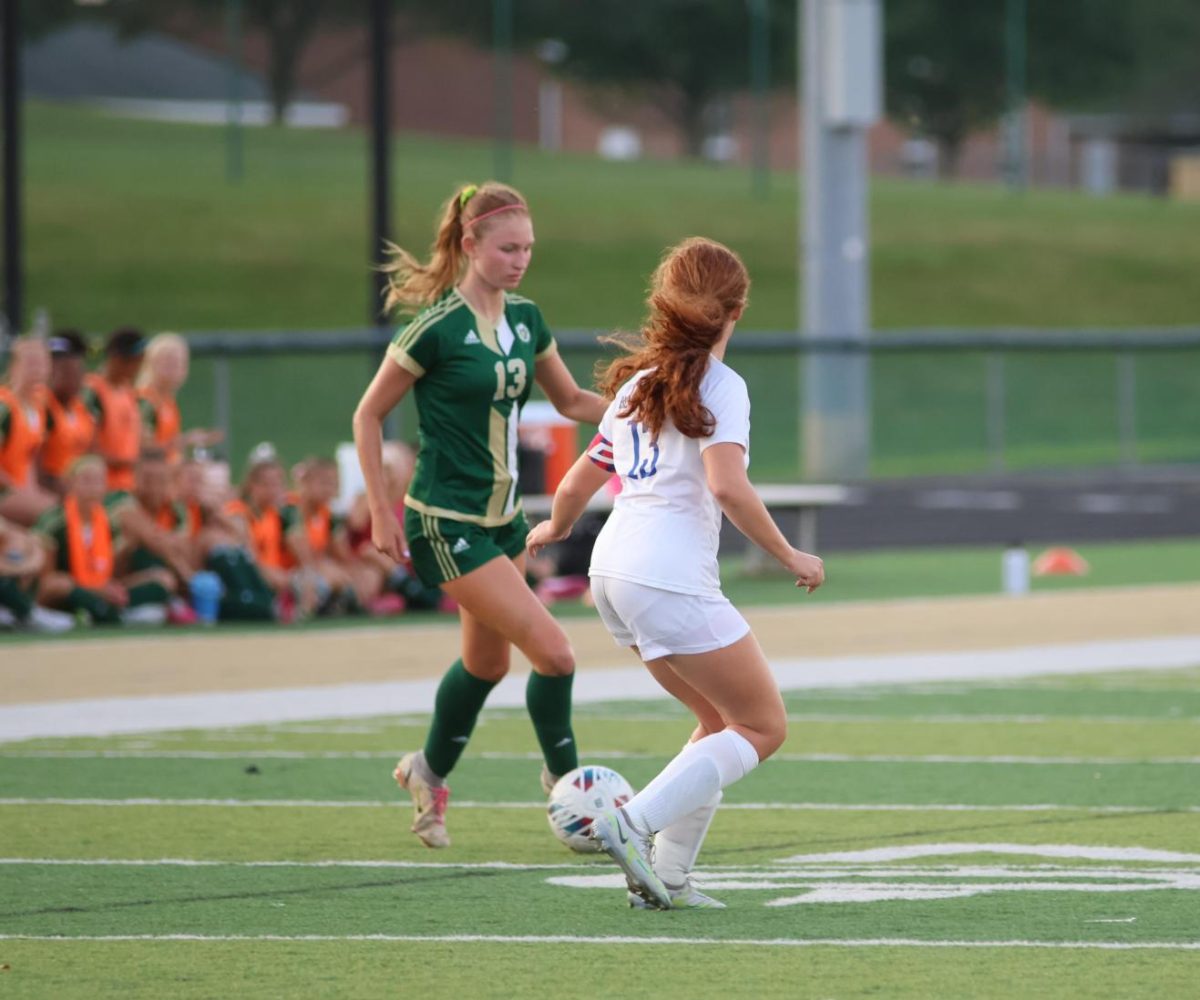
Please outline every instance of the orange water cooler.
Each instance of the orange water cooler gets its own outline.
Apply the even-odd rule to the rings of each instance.
[[[581,450],[577,438],[577,423],[559,414],[548,401],[533,401],[526,404],[522,412],[519,428],[520,443],[524,448],[541,453],[543,458],[544,480],[541,492],[552,494],[577,458]]]

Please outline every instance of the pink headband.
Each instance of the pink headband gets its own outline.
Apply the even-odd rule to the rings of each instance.
[[[527,210],[527,206],[521,203],[504,204],[497,208],[487,211],[464,223],[464,228],[472,226],[481,221],[504,211],[518,209]]]

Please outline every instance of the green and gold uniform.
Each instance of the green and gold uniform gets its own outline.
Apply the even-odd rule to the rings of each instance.
[[[423,581],[432,586],[458,577],[502,554],[513,558],[522,551],[528,527],[521,507],[517,481],[517,435],[520,410],[530,395],[536,362],[556,351],[556,345],[535,303],[520,296],[506,293],[502,320],[496,328],[475,312],[455,288],[396,333],[387,356],[418,378],[414,387],[419,423],[419,450],[414,475],[407,494],[405,525],[414,567]]]

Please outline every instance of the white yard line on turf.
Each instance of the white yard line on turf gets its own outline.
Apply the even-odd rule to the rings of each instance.
[[[1033,865],[980,865],[919,864],[882,866],[877,863],[832,862],[810,862],[807,856],[756,865],[706,865],[695,873],[699,884],[706,887],[716,880],[795,877],[822,878],[966,878],[989,879],[1018,877],[1049,880],[1071,877],[1079,880],[1118,879],[1147,881],[1160,876],[1196,877],[1197,867],[1162,867],[1169,863],[1189,862],[1200,865],[1200,855],[1133,848],[1109,848],[1106,860],[1126,861],[1139,867],[1105,867],[1040,863]],[[236,860],[170,858],[0,858],[0,866],[119,867],[170,867],[193,868],[228,867],[265,868],[384,868],[446,870],[480,870],[605,872],[605,878],[622,879],[620,873],[612,873],[608,860],[596,855],[593,863],[578,857],[575,863],[548,864],[499,862],[423,862],[386,859]],[[963,845],[964,850],[945,851],[943,845],[929,845],[925,855],[977,853],[1047,855],[1035,845],[1024,851],[1025,845],[1003,845],[1007,850],[997,852],[995,844]],[[1082,849],[1068,857],[1086,857]]]
[[[253,860],[230,861],[222,860],[172,858],[148,859],[62,859],[0,858],[0,866],[19,865],[54,866],[139,867],[232,867],[265,868],[276,867],[331,868],[349,867],[355,868],[441,869],[535,871],[580,870],[580,863],[544,864],[529,864],[498,861],[476,862],[418,862],[398,860],[356,860],[326,859],[313,861]]]
[[[783,753],[772,756],[767,763],[879,763],[902,764],[1014,764],[1042,766],[1059,765],[1109,766],[1114,765],[1200,765],[1200,756],[1148,757],[1104,757],[993,755],[908,755],[817,753]],[[404,754],[404,750],[378,751],[335,751],[313,752],[277,750],[248,749],[225,751],[117,750],[56,750],[0,751],[0,759],[151,759],[233,760],[254,759],[311,760],[393,760]],[[594,750],[587,753],[589,760],[659,760],[671,757],[672,753],[652,753],[605,750]],[[480,759],[508,761],[543,760],[542,753],[531,752],[485,752],[475,755]]]
[[[385,707],[398,713],[429,710],[439,680],[322,686],[307,688],[130,698],[100,699],[0,706],[0,742],[40,737],[98,735],[171,729],[272,723],[312,719],[374,717]],[[978,680],[1046,675],[1082,674],[1114,670],[1165,669],[1200,665],[1200,636],[1027,647],[1007,650],[779,660],[772,667],[782,689],[822,689],[949,680]],[[622,667],[581,671],[575,680],[573,697],[577,703],[663,698],[662,690],[644,669]],[[490,707],[523,707],[526,675],[510,676],[496,687],[489,699]]]
[[[755,939],[655,936],[531,935],[401,935],[379,934],[345,935],[201,935],[195,934],[62,936],[56,935],[0,934],[0,940],[66,943],[73,942],[314,942],[339,942],[500,944],[647,945],[780,947],[829,947],[852,948],[897,947],[926,948],[1007,948],[1071,950],[1163,950],[1200,951],[1200,941],[1150,941],[1138,942],[1116,941],[988,940],[929,940],[902,938],[828,939],[806,939],[784,938]]]
[[[732,803],[723,801],[721,809],[728,811],[780,811],[921,812],[1079,812],[1104,814],[1131,813],[1200,813],[1200,806],[1171,807],[1157,806],[1052,804],[865,803],[773,802]],[[411,808],[410,802],[375,800],[287,800],[126,798],[118,799],[44,797],[0,797],[0,806],[136,807],[239,808],[316,808],[324,809]],[[454,801],[454,809],[546,809],[545,801]]]

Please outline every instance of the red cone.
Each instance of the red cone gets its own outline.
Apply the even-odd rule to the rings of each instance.
[[[1058,547],[1045,550],[1035,561],[1032,568],[1035,576],[1066,575],[1082,576],[1087,574],[1091,568],[1085,559],[1072,549],[1064,547]]]

